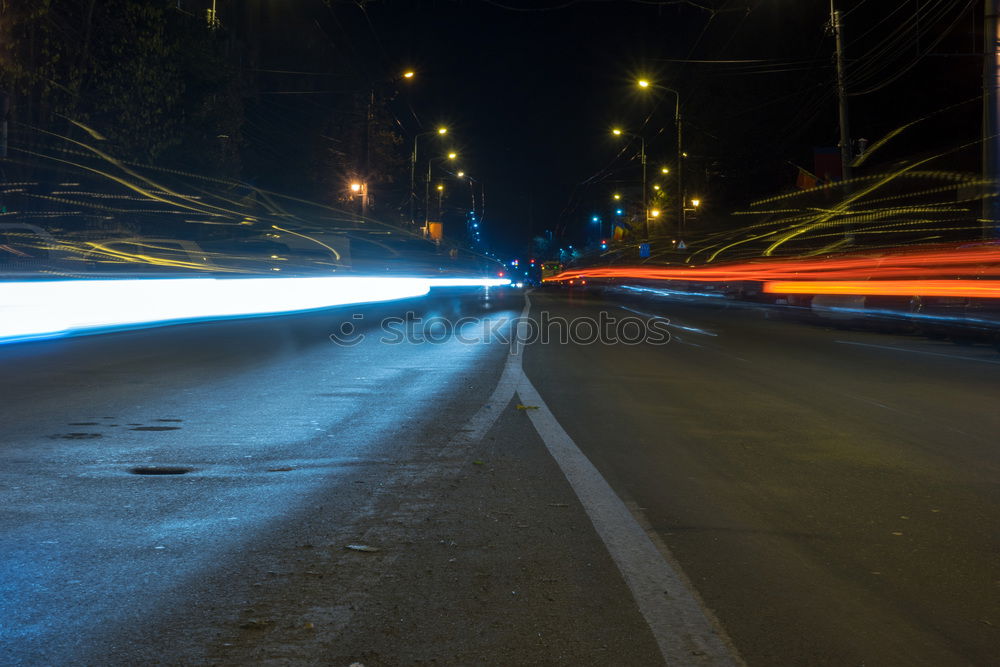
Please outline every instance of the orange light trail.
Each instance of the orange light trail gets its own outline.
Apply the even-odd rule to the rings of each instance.
[[[1000,280],[978,280],[974,281],[952,280],[878,280],[874,281],[770,281],[764,283],[763,291],[767,293],[790,294],[832,294],[855,295],[901,296],[936,296],[961,297],[1000,298]]]
[[[776,285],[795,285],[796,293],[880,294],[918,296],[951,296],[1000,297],[995,288],[1000,281],[988,279],[1000,277],[1000,244],[979,244],[960,247],[937,247],[914,252],[843,256],[839,257],[747,261],[706,266],[621,266],[572,269],[544,280],[548,282],[588,278],[714,282],[731,282],[750,281],[770,283],[769,292],[788,291],[776,289]]]

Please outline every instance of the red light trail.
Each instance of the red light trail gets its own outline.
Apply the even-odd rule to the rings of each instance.
[[[664,266],[626,266],[585,268],[566,271],[545,280],[550,282],[587,278],[721,282],[755,281],[765,283],[765,291],[772,293],[855,294],[875,295],[1000,297],[1000,280],[988,280],[1000,276],[1000,246],[992,244],[954,248],[941,248],[905,253],[808,259],[760,260],[709,266],[676,267]]]
[[[768,293],[789,294],[833,294],[856,295],[902,296],[935,296],[1000,298],[1000,280],[978,280],[974,281],[952,280],[877,280],[875,281],[769,281],[764,283],[763,291]]]

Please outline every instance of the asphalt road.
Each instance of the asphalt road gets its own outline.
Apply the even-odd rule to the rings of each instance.
[[[659,664],[670,637],[649,615],[594,514],[598,502],[570,483],[539,416],[552,415],[628,508],[671,568],[683,574],[732,659],[754,665],[823,664],[938,665],[991,664],[998,639],[998,384],[999,358],[993,350],[785,321],[776,311],[717,300],[657,300],[579,292],[534,292],[531,314],[566,320],[637,317],[647,329],[672,334],[668,344],[530,343],[519,360],[542,405],[525,405],[526,388],[501,392],[512,358],[505,340],[441,335],[390,345],[378,322],[412,309],[421,317],[474,318],[469,330],[499,332],[524,306],[519,293],[436,298],[419,302],[297,316],[176,327],[0,348],[0,661],[9,664],[546,664]],[[335,345],[329,338],[348,322],[367,337],[353,345]],[[677,664],[717,663],[711,652],[689,651]]]
[[[567,320],[609,314],[669,317],[673,340],[663,346],[594,345],[536,346],[526,355],[525,369],[565,428],[625,500],[640,510],[648,526],[666,543],[749,664],[926,665],[992,664],[1000,644],[999,511],[1000,358],[994,350],[787,321],[780,311],[719,300],[658,302],[609,300],[581,293],[535,296],[535,307]]]

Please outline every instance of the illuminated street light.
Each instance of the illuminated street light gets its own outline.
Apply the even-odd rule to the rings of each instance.
[[[457,177],[459,178],[463,178],[465,176],[465,172],[463,171],[458,171],[457,173]]]
[[[659,191],[661,189],[659,185],[655,184],[652,186],[653,190]]]
[[[670,171],[668,167],[665,166],[661,168],[661,173],[664,174],[669,174]]]
[[[687,156],[683,151],[681,105],[680,95],[678,91],[663,85],[655,84],[645,79],[639,79],[638,87],[644,89],[653,88],[671,93],[675,96],[675,105],[674,116],[677,140],[676,149],[677,157],[676,172],[676,190],[678,197],[679,210],[678,221],[681,229],[683,229],[684,223],[685,208],[683,204],[685,195],[682,158]],[[665,174],[669,171],[664,166],[661,171]]]
[[[612,133],[617,136],[623,135],[639,139],[640,143],[640,155],[642,170],[642,208],[644,212],[643,229],[644,235],[648,238],[649,231],[648,227],[647,200],[646,157],[644,137],[633,133],[625,132],[618,128],[613,128]]]
[[[415,74],[412,70],[408,70],[404,72],[402,76],[407,79],[411,79],[414,78]]]
[[[430,184],[432,176],[432,164],[436,161],[445,160],[443,159],[453,160],[458,157],[457,152],[452,151],[448,153],[446,157],[429,158],[427,165],[427,171],[425,185],[425,228],[429,219],[429,206]],[[442,129],[446,130],[446,128],[440,128],[439,134],[446,133],[440,131]],[[443,190],[443,186],[438,187],[439,192]],[[439,198],[439,216],[440,214],[440,196]]]
[[[416,199],[415,184],[415,169],[418,155],[417,151],[418,141],[419,137],[436,134],[445,135],[448,131],[447,127],[441,126],[434,131],[430,131],[416,134],[413,140],[413,148],[411,156],[411,171],[410,194],[410,217],[411,225],[415,224],[415,203]],[[426,205],[426,196],[425,198],[425,207]]]
[[[656,209],[652,209],[650,212],[650,216],[654,218],[659,217],[660,213],[661,213],[660,210]]]
[[[614,201],[615,200],[619,200],[621,199],[621,195],[619,193],[615,193],[613,196]]]
[[[700,199],[695,198],[691,200],[691,204],[693,208],[697,208],[699,207],[701,202]]]
[[[438,194],[438,216],[437,214],[438,221],[442,221],[443,217],[443,201],[444,185],[439,183],[436,187]]]
[[[358,181],[350,183],[349,188],[351,192],[357,195],[360,195],[361,201],[361,219],[365,218],[367,214],[368,194],[366,184]]]

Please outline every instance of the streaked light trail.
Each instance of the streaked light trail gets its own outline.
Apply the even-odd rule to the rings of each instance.
[[[318,277],[314,278],[281,278],[89,280],[0,282],[0,343],[24,341],[184,322],[293,313],[345,305],[404,299],[426,295],[432,287],[495,286],[510,284],[507,279],[485,278]]]
[[[729,282],[749,281],[766,283],[769,293],[850,294],[870,295],[1000,297],[996,287],[1000,282],[1000,246],[993,244],[979,244],[970,246],[945,248],[939,247],[919,251],[804,259],[762,260],[700,266],[612,266],[574,269],[545,280],[554,282],[584,279],[619,279],[660,281]]]
[[[791,294],[831,294],[897,296],[936,296],[959,297],[1000,298],[1000,280],[875,280],[871,281],[770,281],[764,283],[763,291],[768,293]]]

